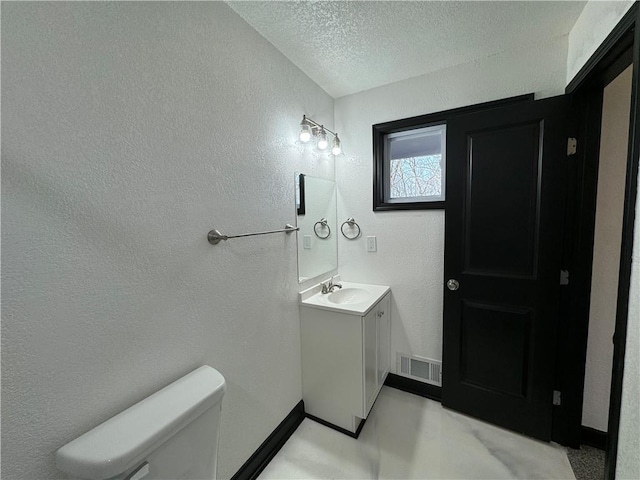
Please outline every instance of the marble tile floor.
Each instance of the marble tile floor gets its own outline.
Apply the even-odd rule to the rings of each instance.
[[[308,419],[303,422],[258,478],[259,480],[276,479],[503,479],[575,479],[566,453],[563,447],[534,440],[442,408],[440,403],[384,386],[360,435],[357,440]]]

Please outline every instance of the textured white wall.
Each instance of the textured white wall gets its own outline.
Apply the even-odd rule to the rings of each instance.
[[[561,94],[564,88],[567,39],[564,35],[527,48],[508,52],[341,98],[336,100],[336,127],[343,140],[345,155],[336,161],[336,176],[339,186],[338,223],[352,215],[362,228],[362,237],[353,242],[340,237],[339,250],[340,272],[343,280],[390,285],[393,293],[392,322],[392,371],[395,371],[395,351],[441,360],[444,239],[444,214],[443,210],[372,212],[372,124],[533,92],[539,97]],[[375,253],[366,252],[366,236],[377,236],[379,250]]]
[[[616,479],[621,480],[636,480],[640,478],[640,220],[640,203],[637,200],[635,220],[632,270],[630,291],[624,371],[617,461],[616,468]],[[640,193],[640,178],[639,180],[638,190]]]
[[[294,220],[294,170],[333,179],[333,162],[306,154],[292,144],[303,112],[333,128],[333,100],[224,4],[219,2],[139,3],[135,2],[21,3],[2,4],[2,478],[21,479],[57,478],[53,453],[65,443],[198,366],[207,363],[223,372],[229,387],[223,406],[219,477],[230,477],[301,398],[296,237],[282,234],[233,240],[213,247],[206,242],[206,232],[215,226],[227,234],[278,228]]]
[[[605,1],[589,0],[578,18],[569,35],[567,60],[566,83],[570,82],[610,33],[634,2],[633,0],[615,1]]]
[[[630,66],[604,89],[599,171],[598,177],[592,281],[583,407],[582,424],[603,431],[607,432],[613,353],[612,339],[615,329],[615,323],[624,201],[624,188],[626,175],[632,71]]]

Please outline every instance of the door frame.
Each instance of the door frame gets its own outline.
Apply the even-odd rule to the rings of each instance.
[[[572,446],[579,446],[583,397],[588,328],[598,167],[602,108],[602,96],[604,87],[628,66],[633,64],[628,154],[626,172],[622,237],[615,326],[613,363],[605,462],[605,479],[613,480],[615,476],[627,330],[627,324],[639,158],[640,154],[640,27],[640,10],[635,2],[626,14],[566,88],[565,93],[571,95],[576,114],[572,136],[578,138],[577,166],[569,194],[569,203],[573,205],[573,211],[568,210],[568,216],[573,216],[565,243],[565,264],[570,270],[570,283],[562,301],[561,311],[565,317],[564,328],[564,350],[559,347],[558,354],[559,375],[556,382],[562,390],[563,403],[554,415],[554,440]]]

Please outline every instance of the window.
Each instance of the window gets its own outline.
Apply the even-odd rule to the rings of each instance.
[[[425,115],[373,125],[373,140],[374,172],[373,211],[412,209],[444,209],[446,198],[445,192],[446,176],[446,135],[447,121],[455,117],[489,109],[534,100],[534,94],[529,94],[483,103]]]
[[[445,190],[445,143],[446,125],[437,125],[435,126],[393,133],[386,136],[385,141],[384,157],[385,162],[384,171],[389,172],[389,178],[385,185],[384,199],[386,203],[429,202],[443,202]]]

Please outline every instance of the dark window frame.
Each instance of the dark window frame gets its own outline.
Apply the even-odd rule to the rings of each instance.
[[[385,140],[388,134],[444,124],[452,117],[497,107],[534,100],[534,93],[522,95],[448,110],[372,125],[373,149],[373,211],[417,210],[444,209],[446,204],[446,190],[444,201],[408,202],[385,202],[385,185],[389,182],[388,173],[385,168],[384,155]]]

